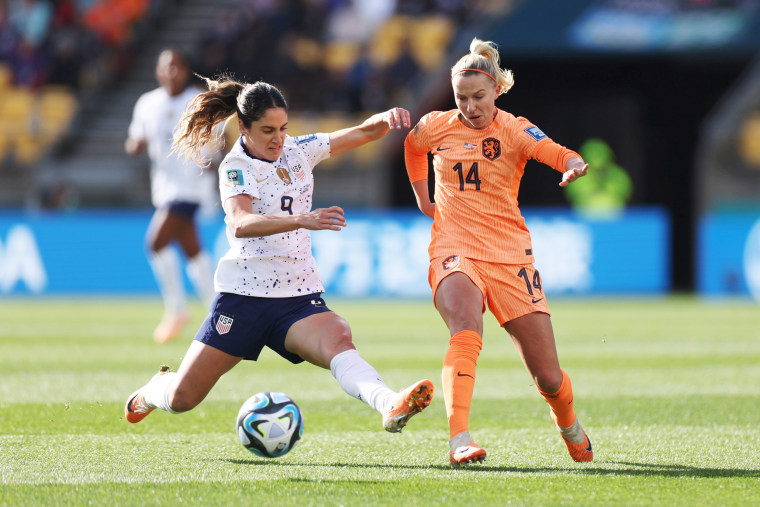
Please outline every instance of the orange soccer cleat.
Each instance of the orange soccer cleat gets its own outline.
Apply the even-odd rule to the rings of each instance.
[[[459,447],[454,450],[450,451],[450,461],[452,466],[457,466],[462,467],[474,463],[484,462],[487,454],[485,450],[473,442],[470,442],[469,444]]]
[[[133,423],[137,423],[144,419],[154,408],[149,407],[145,404],[143,391],[145,387],[153,382],[162,375],[169,371],[169,366],[165,365],[162,365],[158,373],[155,374],[147,384],[136,391],[129,397],[125,407],[125,417],[128,422]]]
[[[572,459],[577,462],[589,462],[593,461],[593,450],[590,440],[580,425],[577,416],[574,422],[570,427],[566,428],[560,426],[556,423],[556,419],[552,411],[551,415]],[[573,440],[580,440],[581,434],[583,438],[582,442],[578,443],[573,442]]]
[[[431,381],[427,380],[422,380],[399,392],[397,397],[383,415],[383,425],[385,430],[389,432],[400,432],[407,423],[410,418],[420,412],[429,405],[433,397],[434,387]]]

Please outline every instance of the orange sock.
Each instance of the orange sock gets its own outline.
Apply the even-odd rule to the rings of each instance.
[[[547,393],[538,389],[540,394],[545,398],[555,416],[556,423],[563,427],[569,427],[574,423],[576,416],[574,411],[572,387],[571,380],[565,371],[561,369],[562,373],[562,380],[561,385],[558,391],[554,393]]]
[[[450,345],[444,359],[442,373],[442,380],[447,416],[449,424],[451,437],[468,430],[469,413],[475,384],[475,373],[477,361],[482,345],[482,338],[477,332],[469,330],[463,330],[452,336],[450,340]]]

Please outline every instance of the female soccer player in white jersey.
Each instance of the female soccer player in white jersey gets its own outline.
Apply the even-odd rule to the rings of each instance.
[[[194,217],[202,203],[214,200],[216,178],[212,171],[203,171],[201,167],[171,153],[173,133],[187,105],[196,97],[200,90],[188,85],[189,69],[185,56],[174,50],[168,49],[161,52],[157,60],[156,77],[161,86],[142,95],[136,103],[125,146],[127,153],[133,156],[146,151],[152,164],[150,169],[152,202],[156,208],[147,233],[149,260],[163,298],[165,309],[164,316],[154,332],[154,338],[159,344],[176,338],[188,320],[187,308],[179,257],[170,244],[176,242],[187,258],[187,273],[204,305],[209,306],[215,295],[213,284],[213,269],[209,255],[202,247],[198,237]]]
[[[256,360],[265,345],[293,363],[305,361],[330,369],[342,389],[382,413],[385,430],[398,433],[410,418],[430,404],[434,388],[430,380],[422,380],[397,393],[386,386],[375,369],[361,357],[354,346],[348,322],[328,309],[321,295],[324,290],[311,250],[310,230],[340,230],[347,224],[340,206],[312,210],[313,168],[318,162],[382,137],[392,128],[410,127],[409,112],[398,107],[372,116],[360,125],[333,132],[293,137],[287,135],[288,114],[286,101],[278,89],[264,82],[245,84],[226,78],[206,80],[209,90],[199,95],[185,113],[175,137],[175,148],[182,154],[198,161],[203,146],[213,137],[213,127],[236,113],[241,136],[219,167],[221,199],[225,213],[230,251],[220,260],[215,277],[216,299],[176,373],[165,368],[127,399],[125,414],[127,421],[137,423],[156,407],[172,413],[188,411],[200,403],[222,375],[244,359]]]

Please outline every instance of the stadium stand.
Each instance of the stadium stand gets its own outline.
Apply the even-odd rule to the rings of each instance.
[[[140,94],[155,87],[153,68],[156,56],[163,47],[175,47],[189,53],[195,70],[210,77],[226,71],[247,82],[263,79],[278,85],[290,100],[292,133],[327,131],[351,124],[392,105],[413,108],[412,86],[441,70],[453,39],[485,13],[503,15],[519,2],[507,0],[415,0],[376,2],[356,0],[152,0],[0,0],[0,26],[13,26],[0,37],[0,83],[28,98],[7,106],[15,119],[0,131],[0,180],[9,191],[0,193],[4,203],[33,206],[47,206],[44,196],[57,194],[57,187],[74,188],[83,207],[149,205],[148,159],[129,160],[122,148],[134,103]],[[331,175],[319,188],[314,200],[340,198],[345,205],[387,205],[388,184],[380,169],[386,151],[379,143],[325,165]],[[25,177],[24,168],[34,167],[35,178]],[[22,32],[35,44],[23,42]]]

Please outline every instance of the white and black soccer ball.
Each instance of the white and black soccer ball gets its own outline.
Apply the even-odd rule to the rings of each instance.
[[[262,457],[275,458],[283,455],[290,451],[301,438],[303,431],[303,417],[300,409],[292,399],[283,393],[275,392],[263,392],[250,397],[242,406],[237,416],[236,427],[239,438],[243,446],[251,452]]]

